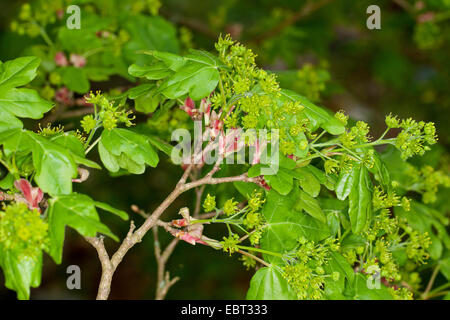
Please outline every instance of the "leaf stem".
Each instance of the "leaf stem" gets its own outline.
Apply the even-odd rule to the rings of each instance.
[[[263,260],[259,258],[254,255],[242,250],[238,250],[238,252],[255,260],[268,267],[272,267],[270,266],[272,265]]]
[[[90,152],[95,145],[98,145],[96,144],[100,141],[101,137],[101,136],[99,137],[86,149],[85,154],[86,155]]]
[[[254,251],[267,254],[278,257],[283,258],[283,255],[278,253],[273,252],[258,248],[251,247],[239,245],[237,245],[237,248],[252,251]]]

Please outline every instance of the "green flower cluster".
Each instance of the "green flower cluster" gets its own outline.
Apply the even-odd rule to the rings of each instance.
[[[338,251],[340,247],[335,238],[329,238],[321,243],[316,243],[305,238],[299,238],[299,246],[289,263],[283,269],[283,276],[293,288],[297,294],[298,299],[321,299],[323,295],[324,282],[327,277],[331,277],[334,281],[338,280],[340,276],[339,272],[333,272],[327,275],[325,270],[329,260],[329,255],[330,251]]]
[[[414,189],[422,194],[422,199],[424,203],[432,203],[436,201],[436,195],[438,191],[439,186],[450,187],[450,176],[442,170],[436,170],[432,167],[428,165],[423,166],[419,169],[410,164],[407,164],[408,167],[406,171],[407,174],[415,188]]]
[[[221,71],[220,90],[216,90],[210,99],[214,109],[223,108],[224,112],[222,115],[226,128],[241,127],[245,129],[279,129],[280,147],[281,152],[286,155],[299,154],[306,150],[308,143],[305,136],[314,137],[310,131],[310,123],[304,112],[304,107],[298,102],[280,102],[281,90],[275,74],[266,71],[257,67],[255,63],[255,56],[251,50],[234,41],[228,36],[219,39],[215,47],[219,53],[219,58],[229,68]]]
[[[396,194],[394,190],[389,190],[386,194],[380,186],[375,186],[374,189],[372,201],[374,210],[390,208],[396,206],[402,206],[408,212],[410,208],[410,200],[405,197],[401,198]]]
[[[63,13],[68,4],[68,1],[62,0],[56,0],[52,1],[44,0],[34,1],[32,5],[29,3],[24,3],[21,7],[18,15],[18,19],[11,22],[10,27],[12,31],[22,35],[26,34],[31,37],[35,37],[41,34],[42,30],[40,29],[47,25],[55,22],[57,18],[57,10]]]
[[[227,237],[223,237],[223,241],[220,242],[222,246],[223,250],[223,251],[228,252],[231,257],[231,254],[239,250],[238,249],[237,245],[239,244],[239,238],[238,234],[232,234]]]
[[[131,111],[124,110],[121,106],[117,106],[108,100],[104,95],[99,92],[93,93],[91,92],[89,96],[86,99],[87,102],[93,104],[95,108],[100,107],[99,113],[96,111],[94,115],[90,114],[85,116],[84,117],[81,122],[81,125],[84,131],[89,134],[93,130],[101,125],[107,130],[111,130],[117,127],[118,124],[122,123],[129,127],[133,125],[132,121],[134,118],[134,116],[130,117]]]
[[[42,250],[48,250],[48,239],[47,235],[48,231],[48,225],[41,217],[37,210],[29,210],[26,204],[22,203],[15,203],[4,207],[2,211],[0,211],[0,247],[4,250],[16,250],[30,256],[35,256]]]
[[[368,270],[377,270],[384,279],[391,283],[399,283],[403,280],[417,282],[417,280],[409,279],[410,275],[401,271],[397,260],[394,254],[394,251],[404,247],[407,259],[415,264],[424,264],[429,255],[427,251],[431,243],[430,239],[427,233],[419,233],[411,228],[404,220],[398,220],[388,209],[384,208],[378,211],[378,214],[374,217],[372,225],[363,235],[365,245],[360,246],[356,248],[352,247],[343,250],[343,255],[352,266],[356,263],[363,263],[359,266],[365,273]],[[396,292],[394,297],[403,299],[410,298],[412,294],[408,289],[402,287],[401,291]],[[401,200],[395,199],[395,205],[401,205]],[[383,197],[385,204],[390,201]],[[380,192],[375,189],[375,194]]]
[[[326,90],[326,83],[330,78],[329,74],[325,68],[316,67],[311,64],[305,64],[296,74],[296,78],[293,84],[294,88],[299,92],[303,94],[310,100],[313,102],[319,101],[321,93]]]
[[[389,128],[401,128],[403,129],[396,138],[395,143],[396,147],[400,150],[402,159],[405,160],[415,155],[422,155],[431,148],[428,145],[434,145],[437,141],[436,130],[433,122],[426,123],[423,121],[418,122],[410,118],[401,121],[401,122],[389,115],[386,119],[386,123]]]
[[[208,212],[215,211],[216,207],[216,201],[215,196],[211,196],[208,192],[206,199],[204,200],[203,207],[206,212]]]
[[[139,13],[147,11],[151,14],[153,15],[157,15],[161,6],[161,4],[160,0],[134,0],[131,5],[131,11],[137,13]]]

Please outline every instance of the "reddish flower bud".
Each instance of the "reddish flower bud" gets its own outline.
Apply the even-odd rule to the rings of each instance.
[[[178,220],[173,220],[169,223],[171,226],[180,227],[184,227],[188,225],[188,223],[186,219],[176,219]]]
[[[73,105],[73,102],[71,93],[66,87],[62,87],[56,92],[55,96],[55,100],[60,103],[66,105]]]
[[[60,67],[68,66],[68,61],[64,53],[60,51],[55,54],[54,60],[57,66],[62,66]]]
[[[86,58],[80,55],[76,54],[71,54],[70,57],[70,62],[77,68],[81,68],[85,66],[86,64]]]
[[[207,243],[200,239],[191,235],[190,234],[183,231],[179,231],[174,234],[175,237],[179,238],[179,239],[191,244],[194,245],[197,243],[207,245]]]
[[[23,202],[27,204],[30,209],[38,209],[40,212],[39,204],[42,200],[43,198],[43,194],[42,190],[38,187],[32,187],[30,183],[26,180],[25,179],[15,180],[14,185],[15,187],[22,192],[23,196],[23,198],[17,200]]]

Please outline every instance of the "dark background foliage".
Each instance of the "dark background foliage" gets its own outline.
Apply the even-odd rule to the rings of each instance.
[[[236,39],[252,48],[258,55],[257,64],[278,73],[283,86],[299,91],[334,111],[344,109],[355,119],[368,121],[376,135],[384,131],[384,115],[391,112],[400,116],[435,122],[442,146],[448,150],[450,94],[448,89],[450,73],[449,50],[450,25],[445,19],[437,23],[439,32],[427,32],[421,22],[428,12],[449,14],[450,1],[427,1],[424,10],[410,5],[404,5],[415,1],[387,1],[319,0],[315,1],[267,0],[163,0],[160,15],[175,25],[184,48],[191,46],[211,50],[219,34],[229,33]],[[173,276],[178,276],[182,279],[170,290],[167,299],[244,299],[251,275],[236,258],[200,245],[194,247],[182,242],[176,249],[167,266]],[[95,250],[73,230],[68,230],[62,265],[57,266],[46,256],[41,287],[32,290],[32,298],[91,299],[95,297],[100,274],[100,267]],[[131,203],[149,211],[156,207],[171,190],[182,171],[164,160],[157,170],[147,169],[145,174],[137,176],[123,176],[111,179],[105,170],[92,172],[89,182],[78,187],[79,192],[96,195],[96,199],[128,211]],[[154,297],[156,266],[153,254],[153,238],[149,233],[142,243],[131,250],[115,274],[111,295],[111,299],[150,299]],[[43,40],[18,35],[9,31],[9,25],[25,1],[10,1],[0,0],[0,60],[4,61],[21,55],[25,47]],[[66,290],[66,267],[73,264],[80,265],[82,272],[82,290]],[[367,30],[366,25],[366,7],[374,3],[381,7],[381,30]],[[175,216],[177,209],[188,204],[193,209],[194,192],[183,195],[171,208],[169,215]],[[105,217],[103,221],[119,234],[126,235],[127,225],[114,218]],[[91,85],[91,89],[107,88],[121,81],[113,77],[106,83]],[[15,298],[15,293],[0,286],[0,298]],[[160,231],[163,244],[169,241],[169,236]],[[107,240],[108,248],[116,246],[111,240]],[[134,220],[140,223],[143,218],[133,215]],[[304,78],[297,74],[298,70],[304,70]],[[182,32],[188,28],[191,38]],[[304,66],[309,64],[313,66],[311,70]]]

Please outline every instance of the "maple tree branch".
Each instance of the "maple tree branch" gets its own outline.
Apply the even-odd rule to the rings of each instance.
[[[102,273],[97,298],[99,300],[106,300],[110,294],[112,278],[115,271],[127,252],[136,244],[140,242],[147,232],[158,224],[159,218],[165,211],[182,193],[200,186],[207,185],[212,185],[239,181],[251,183],[259,183],[259,178],[249,178],[246,173],[236,176],[216,178],[209,174],[198,180],[187,183],[183,182],[177,184],[175,188],[159,206],[151,213],[137,230],[132,220],[129,231],[127,235],[120,245],[116,252],[112,255],[106,268],[103,268],[103,263],[107,261],[101,260],[102,265]],[[102,252],[102,259],[104,259],[103,250],[105,249],[96,242],[88,240],[98,252],[100,257]],[[215,166],[212,170],[215,172],[219,170]],[[169,281],[170,286],[177,282]]]

